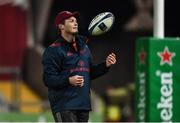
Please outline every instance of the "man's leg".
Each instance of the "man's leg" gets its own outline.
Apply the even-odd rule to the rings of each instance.
[[[58,112],[52,115],[54,115],[54,120],[57,122],[77,122],[77,118],[75,112],[73,111],[60,111],[62,112]]]
[[[89,111],[83,110],[78,110],[80,111],[76,111],[77,121],[80,122],[88,122],[89,118]]]

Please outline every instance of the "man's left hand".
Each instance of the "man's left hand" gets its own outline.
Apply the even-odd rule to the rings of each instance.
[[[116,55],[113,53],[112,53],[108,55],[106,59],[106,67],[110,67],[112,65],[116,63]]]

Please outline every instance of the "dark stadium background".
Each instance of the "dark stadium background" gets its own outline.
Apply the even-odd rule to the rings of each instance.
[[[48,89],[45,87],[42,78],[43,71],[42,64],[42,55],[45,48],[58,38],[57,30],[54,25],[54,20],[58,12],[66,10],[71,11],[79,11],[81,15],[78,20],[79,24],[79,34],[86,36],[90,39],[88,45],[92,52],[95,64],[104,60],[109,53],[114,52],[117,56],[117,64],[112,67],[109,73],[97,79],[92,81],[92,101],[93,111],[90,116],[90,122],[97,121],[109,121],[113,120],[108,118],[109,113],[106,111],[110,109],[115,105],[113,108],[114,113],[120,118],[115,120],[120,122],[127,121],[135,121],[135,114],[134,107],[136,102],[135,99],[135,56],[135,48],[136,40],[141,37],[153,37],[153,24],[150,29],[140,28],[142,29],[129,30],[125,29],[125,26],[138,12],[137,8],[134,2],[139,1],[145,2],[149,0],[8,0],[0,0],[0,82],[0,122],[7,122],[11,121],[20,122],[37,122],[37,120],[42,122],[49,121],[53,121],[51,112],[47,96]],[[165,0],[165,37],[180,37],[180,13],[179,0]],[[104,35],[96,36],[89,36],[87,29],[90,22],[99,13],[108,11],[111,12],[115,15],[115,22],[111,30]],[[146,26],[147,22],[139,23],[138,27]],[[153,8],[151,8],[149,13],[153,20]]]

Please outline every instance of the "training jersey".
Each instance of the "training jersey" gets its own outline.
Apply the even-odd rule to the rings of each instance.
[[[46,48],[43,54],[42,65],[43,63],[43,79],[44,83],[48,88],[48,96],[52,110],[55,112],[63,111],[68,110],[91,110],[90,95],[91,80],[103,75],[107,72],[109,68],[107,68],[105,62],[100,63],[102,64],[94,65],[92,62],[92,56],[90,51],[86,43],[87,39],[82,36],[78,35],[77,35],[75,39],[76,44],[76,48],[74,48],[73,44],[66,41],[63,37],[59,37],[56,41]],[[79,75],[84,77],[84,84],[82,87],[76,86],[71,85],[69,82],[69,76]]]

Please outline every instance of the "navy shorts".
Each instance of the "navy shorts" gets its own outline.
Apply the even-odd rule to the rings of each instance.
[[[67,111],[63,111],[55,113],[55,115],[53,112],[53,115],[55,122],[88,122],[89,116],[89,111],[85,110],[69,110]]]

